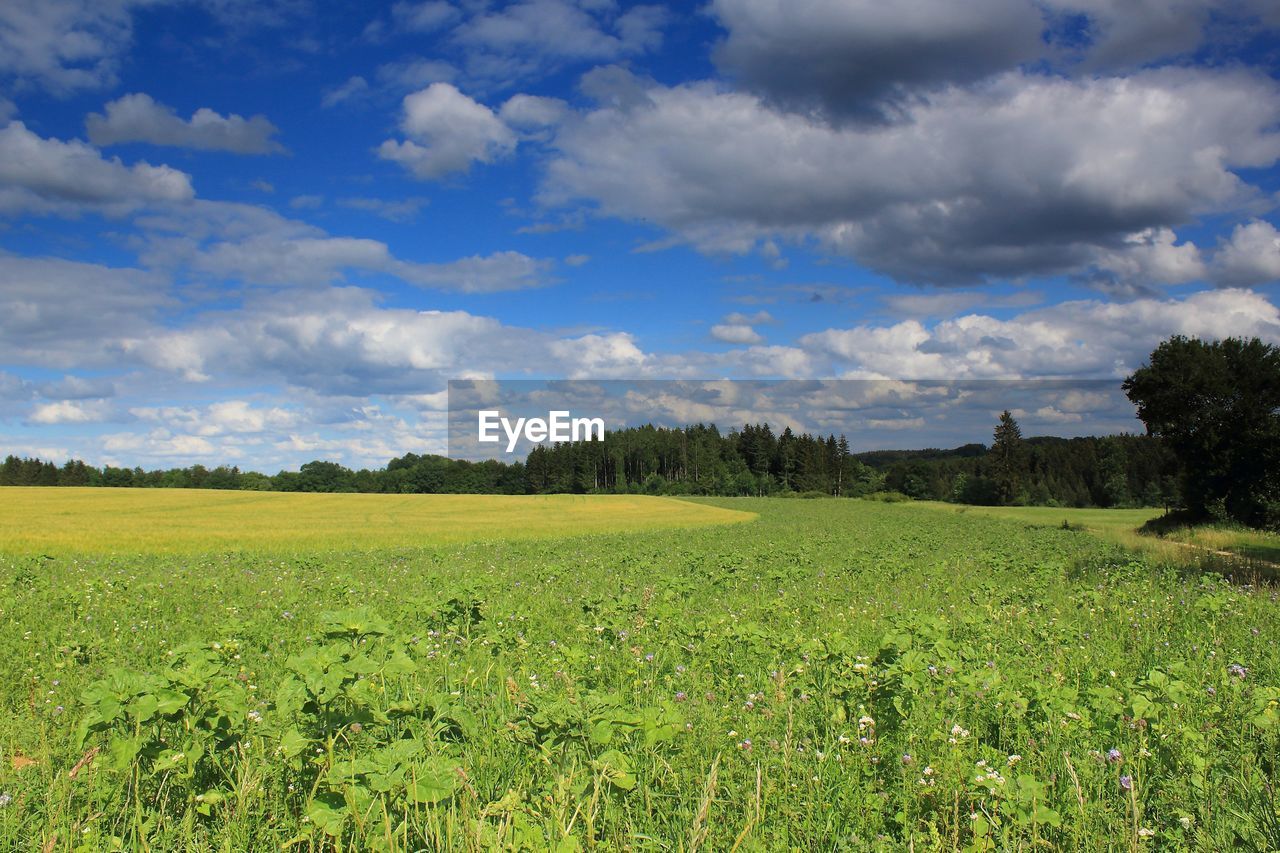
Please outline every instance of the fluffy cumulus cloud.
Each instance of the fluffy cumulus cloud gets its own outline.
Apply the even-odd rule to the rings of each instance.
[[[110,418],[110,407],[106,401],[64,400],[36,405],[28,417],[28,423],[38,425],[81,424],[102,422]]]
[[[1215,256],[1215,277],[1223,284],[1234,286],[1250,286],[1280,281],[1280,231],[1265,220],[1255,220],[1248,223],[1236,226],[1229,238]]]
[[[1280,87],[1271,79],[1242,72],[1196,72],[1167,68],[1123,78],[1068,79],[1011,72],[976,87],[951,88],[904,108],[904,120],[886,125],[834,125],[814,116],[780,110],[753,94],[728,91],[708,82],[665,87],[614,72],[597,92],[606,102],[561,126],[541,197],[552,204],[585,198],[609,215],[658,223],[689,242],[711,251],[748,251],[773,235],[809,240],[904,281],[951,283],[1074,271],[1099,263],[1114,272],[1186,274],[1196,266],[1190,250],[1178,250],[1167,230],[1202,214],[1238,208],[1259,195],[1234,170],[1272,165],[1280,155]]]
[[[118,215],[151,203],[184,202],[194,198],[190,175],[167,166],[153,166],[143,161],[127,167],[119,158],[106,158],[93,147],[77,140],[64,141],[40,137],[18,120],[0,129],[0,213],[76,214],[89,209]]]
[[[506,327],[492,319],[458,311],[447,312],[379,308],[370,292],[350,288],[321,290],[308,295],[295,292],[265,295],[234,311],[209,313],[194,325],[127,340],[122,347],[132,360],[194,380],[208,380],[214,376],[261,377],[329,394],[420,393],[439,390],[444,371],[463,369],[517,369],[547,350],[541,336],[530,331]]]
[[[399,163],[419,178],[434,179],[453,173],[468,171],[474,162],[488,163],[510,154],[516,146],[517,136],[490,108],[472,99],[449,83],[435,83],[404,98],[401,128],[408,139],[384,141],[378,150],[380,156]]]
[[[237,399],[217,402],[204,406],[178,407],[170,406],[133,408],[129,413],[140,421],[163,424],[168,429],[203,437],[252,434],[288,430],[298,427],[302,421],[299,410],[277,406],[255,406],[251,402]]]
[[[719,342],[738,345],[753,345],[762,344],[765,339],[754,327],[758,324],[772,322],[773,318],[765,310],[751,314],[735,312],[724,317],[720,323],[712,326],[709,331],[711,338]]]
[[[1174,333],[1216,340],[1228,336],[1256,336],[1272,343],[1280,343],[1280,310],[1262,295],[1245,289],[1198,292],[1181,300],[1145,298],[1122,303],[1095,301],[1065,302],[1002,320],[983,314],[966,315],[927,326],[914,318],[889,326],[866,325],[847,329],[832,329],[803,336],[798,345],[815,355],[829,359],[834,368],[854,377],[948,379],[1099,376],[1121,377],[1139,366],[1159,341]]]
[[[85,121],[89,138],[95,145],[104,146],[130,142],[145,142],[157,145],[248,154],[264,154],[284,151],[283,147],[273,138],[279,131],[265,116],[257,115],[247,119],[235,114],[224,116],[208,108],[199,108],[188,121],[178,116],[173,109],[157,102],[146,94],[134,93],[106,103],[105,114],[91,113]]]

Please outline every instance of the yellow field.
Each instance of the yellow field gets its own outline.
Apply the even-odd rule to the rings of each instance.
[[[755,514],[668,498],[641,496],[533,496],[310,494],[203,490],[0,487],[0,551],[55,554],[69,552],[156,553],[261,550],[284,551],[419,545],[505,539],[523,539],[721,524],[754,520]]]

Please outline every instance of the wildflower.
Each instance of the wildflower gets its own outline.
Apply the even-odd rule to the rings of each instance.
[[[1194,819],[1190,816],[1184,815],[1179,818],[1179,823],[1184,830],[1190,830],[1194,823]]]
[[[12,796],[9,792],[0,793],[0,807],[7,806],[12,800]]]
[[[1137,835],[1141,838],[1150,838],[1155,836],[1156,832],[1149,828],[1139,828]]]
[[[644,656],[644,660],[647,662],[651,662],[655,659],[655,655],[653,653],[649,653]]]
[[[256,710],[250,710],[246,715],[249,720],[254,723],[261,722],[262,718],[261,713]]]
[[[1133,787],[1133,781],[1131,776],[1127,775],[1122,775],[1119,779],[1120,788],[1125,791],[1132,791]]]
[[[912,764],[914,760],[912,755],[909,753],[904,753],[902,757],[901,761],[904,766],[908,766]]]
[[[1121,752],[1118,748],[1113,748],[1108,750],[1106,757],[1108,763],[1117,764],[1121,763],[1124,760]]]
[[[687,700],[687,695],[684,691],[680,691],[675,694],[675,700],[678,702],[683,702]]]
[[[1227,667],[1228,674],[1242,680],[1246,678],[1248,673],[1247,669],[1239,664],[1233,663]]]
[[[751,739],[745,739],[738,744],[738,748],[744,752],[748,752],[752,750],[753,746]]]
[[[354,733],[360,733],[363,729],[362,723],[357,722],[353,722],[350,726],[350,730]]]
[[[1205,689],[1208,696],[1212,697],[1216,696],[1216,690],[1213,686],[1209,686]]]
[[[1018,754],[1010,754],[1007,759],[1007,765],[1011,767],[1015,766],[1018,762],[1022,760],[1022,756]]]

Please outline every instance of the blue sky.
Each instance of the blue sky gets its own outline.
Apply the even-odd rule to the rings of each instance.
[[[0,14],[0,451],[149,467],[226,463],[272,471],[320,457],[375,467],[396,454],[445,450],[444,389],[449,378],[737,379],[1120,379],[1169,334],[1258,336],[1280,344],[1280,81],[1280,7],[1268,0],[908,0],[717,0],[704,4],[632,4],[602,0],[356,4],[230,0],[9,0]],[[1078,393],[1020,409],[1026,433],[1085,433],[1114,427],[1114,406]],[[930,444],[930,420],[902,398],[898,446]]]

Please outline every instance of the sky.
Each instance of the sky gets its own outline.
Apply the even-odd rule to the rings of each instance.
[[[0,452],[146,468],[226,464],[272,472],[319,458],[372,468],[407,452],[445,452],[449,379],[1117,380],[1169,335],[1280,339],[1280,8],[1273,0],[745,0],[660,4],[575,0],[337,3],[320,0],[7,0],[0,4]],[[1065,392],[1017,408],[1025,434],[1083,434],[1142,426],[1095,395]],[[882,445],[927,446],[949,414],[922,410],[901,394]],[[855,434],[872,417],[851,407],[845,424],[795,417]],[[763,413],[730,405],[697,412],[736,418]]]

